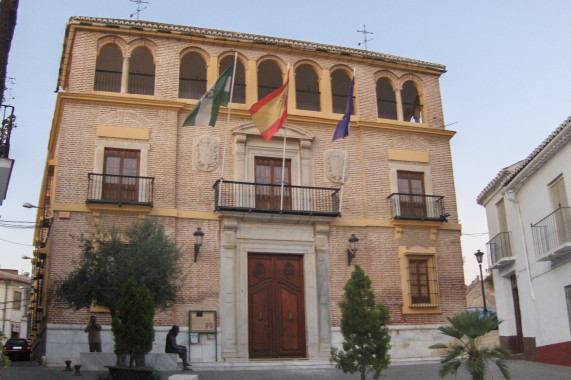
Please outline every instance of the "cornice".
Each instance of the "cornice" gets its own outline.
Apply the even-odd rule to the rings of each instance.
[[[69,19],[67,26],[68,30],[73,26],[90,27],[102,27],[121,31],[130,30],[134,33],[148,32],[165,37],[173,34],[176,38],[191,37],[203,40],[210,40],[230,42],[233,46],[237,43],[245,43],[271,47],[293,49],[301,51],[307,51],[337,55],[376,61],[380,61],[418,67],[440,74],[446,71],[445,65],[387,54],[359,49],[282,38],[212,29],[190,26],[185,26],[138,20],[128,20],[105,18],[74,16]]]

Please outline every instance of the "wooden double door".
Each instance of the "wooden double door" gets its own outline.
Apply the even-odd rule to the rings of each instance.
[[[265,254],[248,254],[248,309],[249,331],[249,355],[252,358],[306,357],[304,296],[303,269],[303,256],[293,255]]]

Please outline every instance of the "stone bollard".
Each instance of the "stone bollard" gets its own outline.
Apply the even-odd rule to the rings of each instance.
[[[64,371],[72,371],[71,366],[72,361],[71,360],[67,360],[65,361],[66,365],[66,369],[65,367]]]
[[[80,371],[81,365],[77,364],[79,365],[74,365],[75,371],[73,375],[74,376],[83,376]]]

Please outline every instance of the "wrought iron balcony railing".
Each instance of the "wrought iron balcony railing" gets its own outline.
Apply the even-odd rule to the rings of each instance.
[[[495,236],[488,242],[486,243],[489,247],[490,256],[492,261],[492,266],[496,265],[499,262],[504,259],[512,258],[511,241],[509,232],[500,232]]]
[[[537,259],[548,259],[555,258],[567,253],[571,253],[571,207],[561,207],[535,224],[531,225],[536,255]]]
[[[339,205],[339,189],[314,187],[283,185],[283,203],[282,199],[282,185],[227,181],[219,181],[214,184],[215,196],[215,211],[233,211],[300,215],[327,216],[335,217],[340,216]]]
[[[127,176],[104,174],[88,173],[88,186],[87,203],[108,203],[142,205],[153,206],[153,191],[154,177]]]
[[[447,221],[446,219],[449,215],[445,210],[443,200],[444,196],[438,196],[418,194],[394,193],[387,197],[391,208],[391,213],[394,219],[420,220],[441,221]]]

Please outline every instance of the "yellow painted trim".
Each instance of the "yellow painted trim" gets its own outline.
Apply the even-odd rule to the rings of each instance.
[[[48,161],[48,166],[57,166],[58,164],[58,160],[56,159],[51,159],[49,160]]]
[[[396,150],[392,149],[388,149],[388,156],[389,160],[405,161],[410,162],[415,162],[428,163],[430,162],[429,157],[429,152],[412,151]]]
[[[428,221],[402,220],[393,220],[371,219],[355,219],[337,218],[329,225],[334,226],[366,227],[378,227],[401,228],[425,228],[445,230],[461,231],[461,224],[453,223],[436,222]]]
[[[126,139],[149,140],[149,130],[146,128],[129,127],[107,126],[102,125],[97,127],[97,136],[102,137],[121,138]]]
[[[99,212],[139,213],[137,214],[143,213],[152,216],[175,217],[186,219],[211,220],[221,220],[214,212],[181,210],[166,208],[150,208],[150,206],[128,205],[124,205],[120,206],[112,204],[98,204],[94,203],[88,204],[58,203],[54,203],[52,210],[55,212]]]

